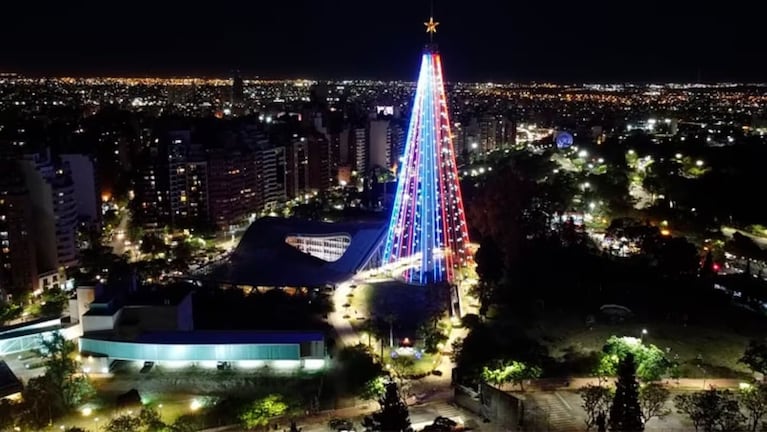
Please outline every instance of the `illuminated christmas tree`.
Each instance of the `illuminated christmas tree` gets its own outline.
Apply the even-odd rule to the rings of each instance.
[[[383,265],[392,265],[410,263],[411,267],[403,274],[410,283],[423,284],[442,281],[453,282],[456,277],[456,270],[467,264],[470,257],[468,247],[469,241],[456,163],[442,72],[441,58],[435,44],[428,44],[424,51],[407,136],[406,145],[399,169],[397,190],[383,251]],[[438,23],[431,18],[426,25],[428,34],[433,37]]]

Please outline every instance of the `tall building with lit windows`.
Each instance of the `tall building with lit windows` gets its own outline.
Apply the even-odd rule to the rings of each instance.
[[[408,264],[403,277],[412,283],[423,284],[442,281],[451,282],[457,279],[458,270],[470,261],[469,239],[462,200],[442,72],[441,58],[436,45],[430,44],[424,49],[402,163],[399,170],[397,190],[388,228],[384,242],[382,260],[384,265]],[[431,19],[427,24],[427,32],[434,34],[437,24]]]
[[[22,174],[14,161],[0,161],[0,167],[3,173],[0,177],[0,297],[1,302],[34,291],[38,277],[30,196]]]

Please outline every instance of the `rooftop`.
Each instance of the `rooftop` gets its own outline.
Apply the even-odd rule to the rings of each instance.
[[[199,345],[234,344],[297,344],[305,342],[324,341],[324,335],[320,332],[287,332],[241,331],[160,331],[142,333],[134,339],[120,341],[147,344],[176,344]],[[93,333],[85,336],[90,339],[111,340],[121,340],[110,333]]]
[[[11,370],[4,360],[0,360],[0,399],[22,391],[23,387],[21,382]]]
[[[228,262],[214,269],[206,278],[214,281],[257,286],[322,286],[336,283],[346,280],[362,268],[380,243],[385,227],[384,221],[360,221],[336,223],[267,217],[256,220],[250,225]],[[290,235],[316,236],[346,234],[352,238],[351,243],[340,259],[331,263],[304,253],[286,243],[285,238]]]

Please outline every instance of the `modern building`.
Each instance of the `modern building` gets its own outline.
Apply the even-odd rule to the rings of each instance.
[[[358,272],[379,264],[378,255],[385,230],[383,221],[361,221],[337,223],[266,217],[252,223],[227,261],[200,278],[219,284],[268,289],[273,288],[320,288],[335,285],[347,280]]]
[[[2,301],[34,291],[38,273],[30,197],[20,170],[14,161],[0,161],[3,174],[0,178],[0,296]]]
[[[363,173],[368,170],[369,166],[367,131],[366,127],[358,127],[351,129],[351,132],[349,144],[350,160],[353,170],[359,173]]]
[[[390,121],[386,119],[372,119],[369,123],[369,138],[370,138],[368,167],[378,167],[387,168],[391,166],[392,158],[392,135],[390,125]]]
[[[25,155],[20,164],[30,196],[32,207],[32,219],[34,226],[38,267],[38,271],[47,271],[60,267],[67,267],[77,263],[77,245],[76,241],[77,219],[77,203],[75,197],[75,190],[69,165],[58,158],[52,159],[49,148],[44,152]]]
[[[192,312],[193,294],[188,286],[179,285],[129,293],[125,298],[97,293],[82,317],[83,336],[79,339],[81,355],[84,359],[83,368],[85,372],[108,372],[112,362],[116,360],[134,362],[140,366],[148,362],[161,366],[174,368],[194,365],[215,368],[223,364],[244,369],[267,367],[276,371],[307,370],[318,370],[325,367],[327,355],[323,333],[316,332],[217,331],[195,329]],[[77,294],[88,295],[84,289]]]
[[[99,189],[97,186],[94,163],[91,157],[83,154],[62,154],[61,158],[69,166],[74,187],[74,201],[76,202],[77,216],[80,221],[90,225],[97,224],[100,220],[100,204]]]
[[[332,182],[330,158],[330,153],[327,139],[321,135],[309,135],[300,137],[295,137],[287,148],[285,160],[286,164],[286,181],[287,197],[291,199],[298,198],[316,191],[325,190],[329,188]]]
[[[280,205],[287,201],[286,163],[286,153],[284,147],[270,146],[268,142],[264,142],[254,149],[255,183],[256,208],[259,210],[274,210]]]
[[[168,176],[171,223],[173,227],[188,227],[207,222],[209,213],[208,202],[208,168],[202,146],[192,143],[190,129],[168,132]]]
[[[210,219],[220,231],[227,231],[242,223],[257,210],[256,191],[256,171],[254,153],[235,149],[215,149],[208,151],[208,198]]]

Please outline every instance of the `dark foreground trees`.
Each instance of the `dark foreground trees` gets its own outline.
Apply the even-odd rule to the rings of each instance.
[[[384,396],[379,400],[380,410],[372,415],[366,426],[371,430],[377,432],[412,432],[407,405],[401,398],[399,394],[398,388],[395,382],[391,381],[386,384]]]
[[[639,401],[639,385],[636,378],[636,366],[633,355],[629,353],[625,357],[619,364],[615,393],[610,410],[609,419],[610,431],[633,432],[639,432],[644,430],[644,423],[642,419],[642,414]]]

